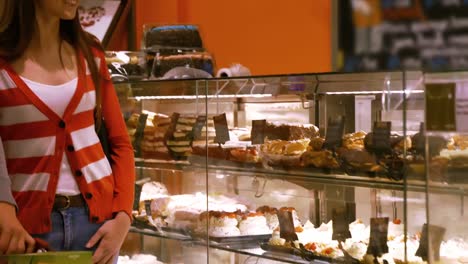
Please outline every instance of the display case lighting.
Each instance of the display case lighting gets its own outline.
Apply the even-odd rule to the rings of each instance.
[[[206,95],[208,96],[202,95],[188,95],[166,96],[136,96],[132,98],[135,99],[139,101],[142,100],[172,100],[176,99],[181,100],[186,100],[205,99],[203,98],[212,99],[216,99],[237,98],[260,98],[271,97],[274,95],[270,94],[231,94],[227,95]]]
[[[323,94],[332,95],[353,95],[372,94],[404,94],[402,93],[409,94],[417,94],[424,93],[424,91],[422,90],[406,90],[404,91],[348,91],[330,92],[326,92]]]

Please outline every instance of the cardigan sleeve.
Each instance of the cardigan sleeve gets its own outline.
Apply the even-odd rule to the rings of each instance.
[[[122,211],[126,213],[132,218],[132,213],[134,194],[135,172],[134,154],[133,150],[123,117],[116,92],[113,84],[108,73],[104,58],[102,56],[100,68],[103,78],[101,83],[102,101],[102,115],[104,120],[104,124],[108,132],[108,138],[110,146],[112,163],[111,165],[115,183],[114,194],[114,198],[112,206],[112,212],[115,213]]]
[[[5,202],[10,204],[16,207],[17,209],[17,205],[15,200],[12,194],[11,185],[11,180],[8,174],[7,170],[6,159],[2,142],[0,138],[0,202]]]

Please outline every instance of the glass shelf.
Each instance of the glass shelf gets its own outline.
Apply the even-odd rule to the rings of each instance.
[[[348,175],[341,173],[330,173],[318,172],[318,170],[312,170],[305,169],[299,170],[291,169],[287,170],[283,169],[271,169],[247,167],[224,166],[218,165],[208,165],[208,169],[210,173],[214,173],[229,174],[235,176],[262,176],[267,179],[277,179],[291,182],[310,190],[312,189],[319,190],[325,185],[334,185],[356,187],[363,187],[389,190],[404,191],[405,187],[403,180],[397,181],[381,177],[361,176]],[[442,182],[429,181],[427,187],[425,181],[407,179],[406,191],[415,192],[425,192],[426,188],[430,188],[431,192],[434,193],[468,196],[468,184],[453,184]],[[192,164],[187,161],[166,162],[162,163],[154,160],[149,160],[139,159],[136,163],[137,168],[180,171],[187,170],[205,172],[206,167],[200,163],[196,164]]]
[[[208,245],[211,248],[246,255],[248,256],[279,261],[286,263],[327,263],[322,261],[318,262],[310,262],[303,259],[301,257],[290,254],[266,251],[260,248],[258,241],[235,243],[237,242],[223,243],[219,243],[211,241]],[[147,228],[138,227],[132,226],[129,231],[130,232],[164,239],[168,239],[191,243],[203,246],[207,246],[206,240],[199,239],[173,232],[160,232]]]
[[[181,241],[193,241],[193,238],[189,236],[178,233],[172,232],[163,231],[163,232],[156,231],[149,228],[147,228],[131,226],[129,230],[129,232],[147,235],[160,238],[176,240]]]

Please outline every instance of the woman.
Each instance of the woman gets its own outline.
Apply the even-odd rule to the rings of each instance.
[[[0,254],[9,254],[31,252],[34,246],[34,238],[40,238],[48,242],[53,250],[94,250],[93,263],[113,263],[131,224],[131,212],[133,200],[134,168],[133,152],[121,113],[116,94],[109,77],[102,50],[97,40],[81,29],[77,14],[78,0],[1,0],[0,5],[0,87],[0,135],[3,144],[8,175],[0,161]],[[110,161],[106,158],[95,130],[95,120],[102,120],[107,130],[112,152]]]

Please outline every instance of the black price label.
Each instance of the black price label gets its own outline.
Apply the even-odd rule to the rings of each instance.
[[[143,140],[144,134],[144,130],[145,128],[148,115],[146,114],[140,114],[138,120],[136,129],[135,134],[135,138],[133,143],[133,147],[136,152],[135,155],[136,157],[140,157],[141,155],[141,141]]]
[[[389,217],[383,218],[371,218],[370,240],[368,245],[367,254],[371,254],[375,257],[379,257],[389,252],[387,243],[388,237],[388,231]]]
[[[431,252],[433,252],[433,259],[437,262],[440,258],[440,248],[446,229],[442,227],[434,225],[429,225],[429,229],[427,224],[424,223],[419,247],[415,255],[421,257],[426,262],[429,258],[429,239],[428,232],[430,232],[431,242],[430,241],[431,247]]]
[[[264,143],[265,133],[266,120],[252,120],[252,127],[251,136],[252,144],[262,144]]]
[[[147,217],[152,217],[151,202],[151,200],[145,200],[144,202],[146,214]]]
[[[215,129],[216,136],[214,142],[216,143],[223,144],[228,141],[230,140],[229,132],[226,115],[224,112],[223,114],[216,116],[213,117]]]
[[[202,131],[204,126],[207,125],[207,116],[203,115],[199,116],[198,116],[192,130],[193,138],[194,140],[198,140],[201,139]]]
[[[334,149],[339,148],[342,144],[342,140],[344,133],[344,129],[345,121],[344,117],[340,117],[333,119],[331,117],[328,121],[325,140],[324,143],[323,148],[328,149]]]
[[[348,238],[351,238],[351,234],[349,228],[348,215],[345,207],[341,208],[334,208],[332,212],[332,216],[333,230],[332,239],[335,240],[343,242]]]
[[[434,84],[426,84],[425,91],[425,99],[426,105],[425,109],[426,117],[425,121],[427,126],[426,126],[428,131],[455,131],[456,129],[456,106],[456,98],[455,83],[438,83]],[[464,106],[462,105],[461,110]]]
[[[138,211],[139,211],[139,205],[141,194],[142,189],[142,185],[140,184],[135,184],[134,187],[134,197],[133,210]]]
[[[166,132],[165,139],[168,140],[173,138],[174,133],[176,130],[177,124],[181,114],[174,112],[171,117],[171,124],[170,124],[168,129]]]
[[[414,148],[418,154],[425,156],[425,139],[424,126],[424,122],[421,122],[419,132],[413,136],[413,140]]]
[[[374,122],[374,124],[372,136],[372,146],[371,148],[377,153],[384,153],[391,152],[391,143],[390,139],[391,131],[391,122]]]
[[[279,210],[277,213],[278,218],[280,227],[280,237],[286,240],[287,241],[294,241],[298,240],[298,237],[295,231],[295,229],[293,219],[293,215],[291,211],[287,210]]]

